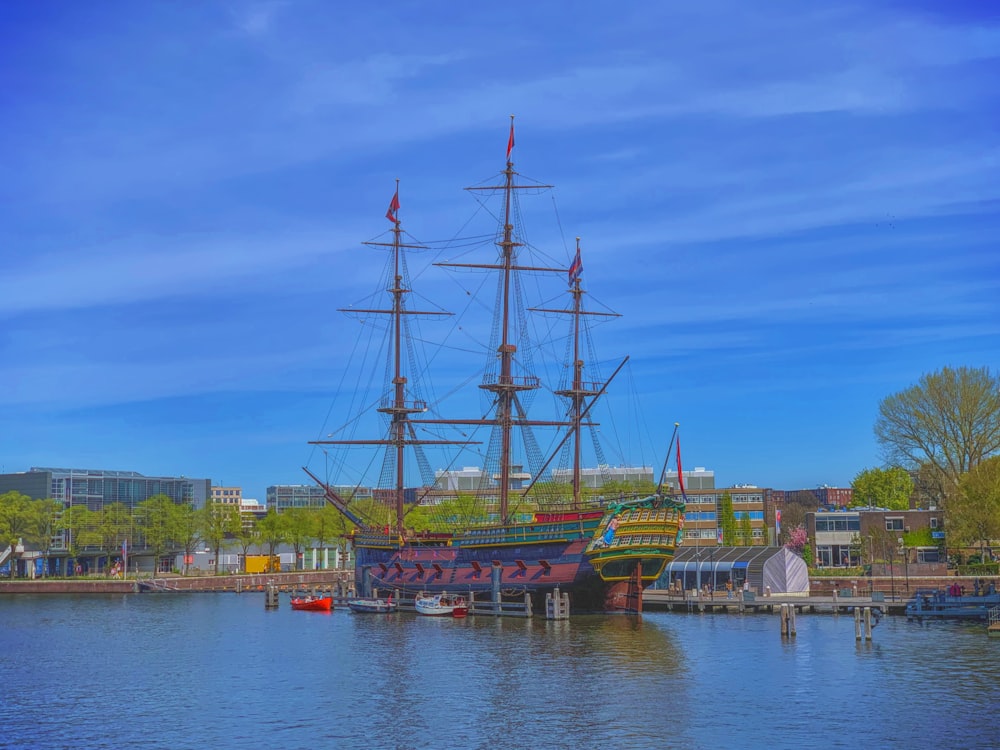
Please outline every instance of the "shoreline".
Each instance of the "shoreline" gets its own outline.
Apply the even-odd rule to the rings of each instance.
[[[181,576],[171,575],[158,577],[146,576],[129,579],[28,579],[0,580],[0,595],[9,594],[105,594],[163,592],[245,592],[261,590],[269,584],[274,584],[281,591],[299,588],[342,589],[353,588],[353,570],[324,570],[320,571],[298,571],[262,574],[237,574],[194,576]]]

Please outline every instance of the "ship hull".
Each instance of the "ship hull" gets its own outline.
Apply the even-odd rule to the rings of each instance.
[[[355,538],[356,586],[361,596],[375,596],[373,592],[391,590],[403,595],[420,593],[464,593],[471,598],[520,597],[529,593],[537,606],[543,604],[545,595],[557,589],[569,595],[573,612],[632,612],[641,610],[641,590],[657,579],[673,556],[675,545],[615,545],[613,563],[600,556],[609,553],[599,547],[595,553],[595,541],[603,533],[614,514],[598,511],[554,516],[538,515],[537,522],[499,530],[485,530],[421,541],[394,539],[390,534]],[[676,514],[663,516],[661,538],[677,539]],[[597,556],[597,567],[590,562]]]

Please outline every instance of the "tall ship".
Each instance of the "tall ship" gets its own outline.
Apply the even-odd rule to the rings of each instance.
[[[379,385],[374,396],[357,395],[341,426],[311,442],[324,457],[324,469],[304,467],[345,520],[355,559],[355,588],[362,598],[394,591],[400,599],[420,593],[462,595],[472,599],[532,598],[538,604],[555,589],[568,594],[574,611],[641,612],[642,590],[661,575],[682,539],[685,503],[676,424],[665,455],[676,453],[679,496],[666,484],[667,460],[642,493],[623,482],[582,481],[585,446],[599,469],[609,470],[600,446],[595,409],[629,359],[625,357],[607,378],[600,377],[590,338],[590,324],[618,314],[587,309],[579,237],[570,267],[544,261],[525,238],[520,196],[550,188],[525,179],[513,168],[514,118],[507,138],[506,165],[494,184],[468,188],[484,211],[499,225],[491,234],[447,242],[452,259],[433,261],[411,274],[411,256],[436,252],[403,230],[398,180],[386,215],[392,230],[364,245],[386,254],[387,262],[372,304],[357,304],[341,310],[361,321],[373,343],[359,346],[344,369],[360,374],[365,386]],[[415,277],[423,283],[429,273],[461,276],[457,296],[464,311],[484,310],[489,324],[453,323],[454,312],[415,299]],[[485,362],[478,376],[478,417],[448,413],[453,392],[474,389],[474,381],[462,381],[448,356],[467,359],[478,349]],[[541,376],[534,363],[542,351],[555,351],[556,331],[564,342],[560,366],[549,379]],[[425,355],[420,345],[433,339],[419,327],[429,319],[451,325],[440,338],[451,346]],[[367,448],[375,480],[365,479],[350,451]],[[382,422],[380,434],[356,436],[363,417],[377,414]],[[547,418],[529,413],[543,394],[550,398]],[[529,289],[563,302],[528,304]],[[537,336],[531,320],[537,317],[549,322]],[[430,452],[437,456],[445,469],[431,470]],[[449,392],[440,399],[427,395],[443,385]],[[465,467],[469,454],[482,466]],[[378,354],[378,366],[365,366]]]

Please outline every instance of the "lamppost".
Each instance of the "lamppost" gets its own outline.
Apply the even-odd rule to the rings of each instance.
[[[889,564],[891,588],[891,599],[895,601],[896,595],[895,596],[894,576],[894,556],[893,554],[894,548],[890,545],[888,549],[887,555],[889,559]],[[886,553],[886,546],[883,542],[883,552]]]
[[[900,551],[903,557],[904,563],[905,588],[908,596],[909,594],[908,569],[908,555],[903,537],[899,537],[897,541],[898,541]]]

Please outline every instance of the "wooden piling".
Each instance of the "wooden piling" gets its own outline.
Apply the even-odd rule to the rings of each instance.
[[[273,609],[279,607],[279,592],[277,587],[272,583],[268,583],[265,590],[265,609]]]
[[[546,594],[546,619],[553,620],[561,620],[569,618],[569,595],[566,593],[561,593],[559,587],[556,587],[553,592]],[[526,607],[530,608],[530,596],[526,595]]]

